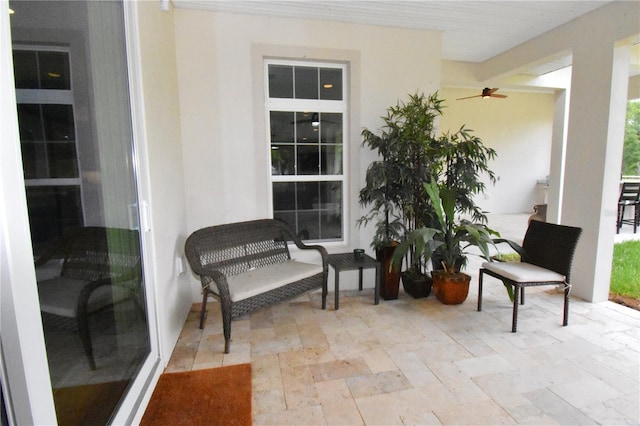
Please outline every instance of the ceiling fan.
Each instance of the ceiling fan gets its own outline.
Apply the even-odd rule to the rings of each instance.
[[[494,93],[500,89],[496,88],[489,88],[487,87],[483,89],[481,94],[467,97],[459,98],[456,100],[460,100],[474,98],[478,97],[487,98],[493,97],[498,98],[504,98],[508,97],[506,95],[498,94]]]
[[[318,127],[320,124],[320,118],[319,113],[315,112],[311,115],[311,118],[307,118],[297,119],[296,121],[292,121],[291,124],[298,123],[310,123],[314,127]],[[339,124],[339,122],[333,121],[326,118],[322,118],[322,122],[324,123]],[[303,117],[308,117],[309,113],[305,112],[304,114],[303,112]]]

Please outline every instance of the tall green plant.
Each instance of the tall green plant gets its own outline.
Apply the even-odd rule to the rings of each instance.
[[[482,139],[472,134],[473,130],[467,128],[463,125],[456,133],[447,132],[438,139],[438,155],[443,160],[436,163],[439,167],[434,174],[438,180],[439,184],[447,188],[455,194],[455,210],[461,214],[470,214],[474,221],[486,222],[486,216],[477,205],[474,200],[474,196],[482,193],[487,189],[481,175],[486,175],[490,183],[496,183],[495,173],[489,168],[488,163],[496,157],[496,151],[484,145]]]
[[[376,230],[371,245],[374,249],[381,249],[400,239],[404,233],[403,223],[399,215],[398,207],[401,203],[403,189],[400,184],[400,165],[396,160],[397,139],[391,133],[383,132],[379,136],[365,128],[362,132],[363,144],[378,153],[381,159],[371,163],[367,170],[365,186],[360,190],[359,199],[361,206],[366,207],[370,206],[369,212],[356,221],[359,227],[374,221]]]
[[[405,227],[409,230],[424,226],[428,219],[431,209],[423,188],[424,182],[429,182],[439,161],[438,146],[438,140],[435,135],[436,119],[442,115],[443,105],[443,100],[438,97],[438,91],[428,96],[417,92],[410,95],[406,102],[400,101],[394,106],[388,109],[387,116],[383,118],[388,132],[397,136],[397,145],[395,162],[399,164],[399,183],[403,189],[399,205]]]
[[[459,210],[456,191],[445,186],[439,185],[433,179],[430,183],[424,184],[424,190],[429,198],[434,210],[435,220],[431,227],[423,227],[413,230],[394,252],[393,262],[397,267],[405,255],[413,249],[415,255],[427,260],[437,253],[443,268],[445,272],[452,274],[459,272],[460,259],[464,260],[462,264],[466,263],[467,248],[471,246],[478,247],[483,257],[489,261],[490,257],[489,246],[494,244],[491,236],[500,236],[497,232],[480,223],[474,223],[466,219],[456,220],[456,212]]]
[[[490,260],[489,244],[493,246],[492,235],[500,235],[483,224],[476,223],[463,219],[456,223],[456,212],[461,210],[458,200],[459,195],[455,188],[444,186],[439,186],[433,181],[429,184],[425,184],[425,189],[434,207],[435,214],[437,219],[436,228],[439,232],[435,233],[435,238],[439,238],[442,243],[437,249],[444,270],[449,273],[456,273],[459,258],[464,258],[463,264],[467,262],[465,249],[470,246],[477,246],[486,260]]]
[[[372,246],[378,247],[402,236],[406,237],[413,230],[436,224],[438,219],[431,200],[423,187],[433,180],[453,194],[455,210],[457,214],[468,214],[476,221],[486,221],[486,217],[474,201],[474,196],[485,191],[483,175],[487,175],[489,182],[495,182],[495,176],[487,165],[496,155],[495,150],[484,146],[482,140],[464,126],[454,133],[448,132],[436,137],[436,120],[443,114],[444,102],[436,92],[428,96],[417,92],[387,109],[387,115],[382,117],[384,124],[379,136],[365,128],[362,133],[363,144],[378,152],[381,159],[371,164],[367,171],[366,185],[360,192],[360,202],[362,206],[371,206],[370,212],[357,221],[361,225],[376,220],[376,232]],[[411,269],[423,270],[426,259],[410,249],[408,261]]]
[[[402,239],[406,231],[424,225],[425,218],[429,216],[430,207],[422,185],[430,180],[434,166],[433,161],[437,156],[432,152],[437,140],[434,136],[435,119],[442,114],[442,102],[436,93],[429,96],[417,93],[410,95],[406,102],[400,101],[394,106],[388,108],[385,116],[381,117],[384,123],[379,136],[366,128],[362,131],[363,144],[378,153],[381,159],[370,164],[366,174],[366,185],[360,190],[359,199],[361,206],[370,208],[369,212],[356,222],[360,226],[375,221],[376,231],[371,246],[380,249],[392,241]]]

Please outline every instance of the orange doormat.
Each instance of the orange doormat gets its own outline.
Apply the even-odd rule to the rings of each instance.
[[[166,373],[161,375],[141,422],[142,425],[251,425],[252,419],[251,368],[250,364],[237,365],[201,370],[173,373]]]

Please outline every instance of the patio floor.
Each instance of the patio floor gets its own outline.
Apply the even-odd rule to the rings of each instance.
[[[326,311],[320,310],[320,293],[314,293],[265,309],[233,322],[231,354],[223,355],[224,342],[218,303],[212,303],[204,331],[198,328],[197,304],[190,314],[166,371],[183,371],[250,362],[253,368],[253,424],[403,425],[407,424],[640,424],[640,312],[611,302],[593,304],[572,298],[568,327],[562,327],[562,294],[551,288],[528,288],[526,303],[520,310],[518,332],[511,334],[511,304],[501,282],[486,278],[482,312],[477,312],[477,265],[471,264],[467,270],[473,277],[468,300],[461,305],[444,306],[434,298],[414,299],[401,291],[398,299],[373,305],[373,289],[340,292],[340,309],[335,311],[331,302]],[[489,222],[507,238],[522,238],[527,215],[507,215],[511,218],[492,217]]]

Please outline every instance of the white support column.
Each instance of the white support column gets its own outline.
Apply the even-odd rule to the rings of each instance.
[[[561,223],[562,196],[564,185],[564,177],[568,118],[569,106],[569,89],[557,91],[554,102],[554,116],[550,164],[549,185],[547,216],[547,221],[553,223]]]
[[[629,47],[614,47],[612,41],[585,34],[585,39],[574,48],[564,187],[561,213],[562,223],[582,227],[583,233],[574,258],[571,280],[573,287],[573,294],[588,301],[597,302],[608,300],[615,229],[616,213],[627,96],[629,57]]]

